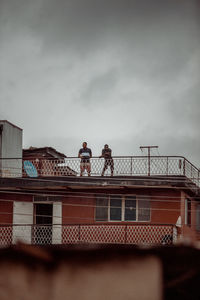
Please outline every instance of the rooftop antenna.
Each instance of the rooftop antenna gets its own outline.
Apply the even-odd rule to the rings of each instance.
[[[143,149],[147,149],[148,151],[148,176],[150,176],[150,159],[151,149],[156,148],[158,148],[158,146],[140,146],[141,152]]]

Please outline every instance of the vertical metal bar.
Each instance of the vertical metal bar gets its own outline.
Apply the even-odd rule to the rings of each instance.
[[[41,175],[42,165],[43,164],[45,163],[41,162],[43,160],[39,159],[38,164],[38,171],[37,169],[39,177]],[[35,159],[35,164],[37,167],[37,163]],[[46,172],[46,169],[43,171]],[[33,164],[34,164],[34,163],[33,162]],[[45,167],[46,167],[46,166],[45,165]]]
[[[192,173],[193,169],[192,164],[191,165],[191,181],[193,178],[193,171]]]
[[[150,148],[148,148],[148,176],[150,176]]]
[[[184,177],[186,173],[185,162],[186,164],[185,159],[184,157],[183,164],[183,173]]]
[[[132,163],[132,156],[131,158],[131,174],[129,175],[133,175],[132,172],[133,172]]]
[[[167,157],[167,161],[166,172],[167,174],[165,175],[168,175],[168,166],[169,168],[168,163],[169,163],[168,160],[168,155]]]

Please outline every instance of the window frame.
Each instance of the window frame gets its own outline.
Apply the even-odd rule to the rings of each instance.
[[[95,211],[95,217],[94,215],[95,222],[105,222],[116,223],[120,222],[129,223],[129,222],[134,223],[140,223],[151,222],[151,206],[149,205],[149,219],[147,220],[138,220],[139,214],[139,209],[142,209],[140,208],[139,207],[139,201],[140,195],[133,194],[119,195],[115,194],[117,195],[112,194],[114,195],[106,195],[108,201],[107,212],[107,216],[108,216],[106,220],[96,220],[96,208]],[[112,196],[117,196],[121,198],[121,220],[111,220],[110,215],[110,210],[111,206],[110,205],[110,201]],[[125,203],[126,197],[135,197],[136,203],[136,216],[135,220],[125,220],[125,208],[126,210]],[[151,200],[149,196],[149,203],[150,205]],[[98,197],[99,196],[96,196],[96,200]]]

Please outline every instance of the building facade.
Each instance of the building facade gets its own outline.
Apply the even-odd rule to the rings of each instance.
[[[155,177],[126,178],[122,177],[108,178],[90,178],[70,177],[55,177],[33,178],[16,178],[0,179],[1,192],[0,197],[0,242],[2,246],[20,241],[35,244],[63,244],[86,243],[112,243],[152,245],[157,244],[172,244],[180,239],[199,240],[199,190],[184,177],[171,179]]]
[[[184,157],[172,156],[140,156],[136,157],[130,156],[113,157],[112,165],[114,169],[114,175],[109,168],[105,171],[105,176],[101,176],[105,163],[104,158],[94,157],[90,160],[91,168],[91,177],[80,176],[80,157],[68,157],[51,147],[38,148],[34,147],[22,151],[22,133],[20,129],[7,121],[0,121],[1,132],[0,183],[0,246],[5,246],[21,241],[31,244],[54,244],[99,243],[132,244],[152,245],[157,244],[169,245],[181,239],[196,241],[200,239],[200,171]],[[13,140],[13,148],[11,152],[12,144]]]

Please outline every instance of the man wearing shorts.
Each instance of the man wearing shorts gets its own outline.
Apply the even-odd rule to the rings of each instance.
[[[111,172],[111,176],[113,176],[114,167],[114,163],[112,157],[112,151],[106,143],[104,146],[104,149],[102,149],[102,155],[99,157],[103,157],[105,159],[104,164],[104,168],[103,168],[101,176],[104,176],[105,171],[108,167],[109,166],[110,166]]]
[[[84,171],[87,170],[88,176],[90,176],[91,168],[90,159],[92,156],[92,152],[90,148],[87,148],[87,142],[83,142],[82,146],[84,147],[80,149],[78,155],[79,158],[81,158],[80,169],[81,173],[80,171],[80,176],[82,176]]]

